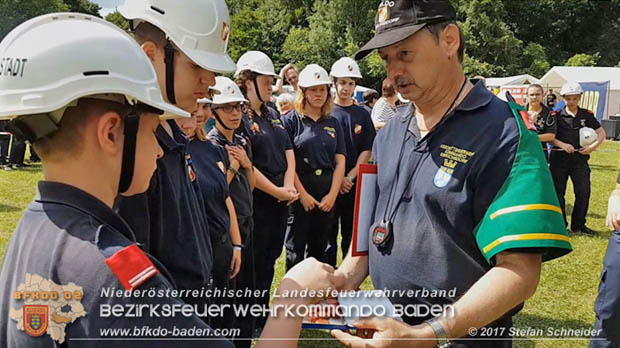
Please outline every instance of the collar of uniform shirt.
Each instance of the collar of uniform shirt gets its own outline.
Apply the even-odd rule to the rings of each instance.
[[[109,225],[132,241],[136,241],[136,237],[125,221],[111,209],[106,204],[90,194],[76,187],[62,183],[47,181],[40,181],[37,186],[37,194],[35,201],[42,204],[58,204],[71,207],[88,215],[93,217],[101,223]]]

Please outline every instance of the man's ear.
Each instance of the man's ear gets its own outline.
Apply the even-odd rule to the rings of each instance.
[[[163,58],[163,48],[159,46],[155,43],[152,41],[145,41],[141,46],[142,49],[152,63]]]
[[[458,60],[458,50],[460,45],[461,39],[459,29],[456,24],[449,24],[442,32],[440,36],[440,40],[442,47],[446,53],[450,57],[456,57]]]
[[[106,153],[111,155],[115,155],[122,152],[124,139],[123,132],[123,124],[121,116],[117,113],[112,111],[109,111],[100,116],[96,121],[97,139],[98,146]]]

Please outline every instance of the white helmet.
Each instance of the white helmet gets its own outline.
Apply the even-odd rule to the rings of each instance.
[[[560,93],[562,96],[573,95],[580,95],[584,93],[584,92],[580,84],[576,82],[568,82],[563,85]]]
[[[154,68],[140,47],[131,37],[111,23],[93,16],[74,13],[56,13],[37,17],[21,24],[8,34],[0,44],[0,93],[0,118],[11,119],[21,115],[48,114],[57,125],[66,108],[80,98],[97,95],[105,99],[114,99],[123,102],[125,98],[133,105],[138,101],[165,112],[162,118],[190,117],[188,113],[165,102],[162,96]]]
[[[333,64],[331,69],[330,76],[336,78],[350,78],[361,79],[363,78],[360,71],[359,67],[355,60],[351,58],[347,57],[343,57],[337,61]]]
[[[249,70],[258,74],[261,75],[273,76],[275,78],[280,78],[280,76],[275,73],[275,69],[272,61],[269,56],[262,52],[258,51],[248,51],[242,55],[239,59],[237,63],[237,69],[233,77],[237,77],[242,71]]]
[[[598,136],[595,130],[591,128],[587,127],[583,127],[579,129],[579,138],[580,146],[583,147],[588,146],[592,144],[597,140]]]
[[[243,95],[240,89],[236,83],[230,79],[221,75],[216,78],[216,85],[212,88],[218,92],[214,95],[212,99],[212,104],[217,105],[222,105],[222,104],[239,102],[246,103],[248,102]]]
[[[304,88],[308,88],[321,85],[331,85],[331,82],[325,69],[320,66],[316,64],[309,64],[300,72],[298,86]]]
[[[137,27],[141,21],[145,21],[161,29],[173,43],[176,47],[198,65],[207,70],[222,73],[234,72],[236,63],[226,54],[230,32],[230,20],[227,6],[224,0],[183,0],[182,2],[170,0],[127,0],[118,10],[126,18],[133,21],[133,28]]]

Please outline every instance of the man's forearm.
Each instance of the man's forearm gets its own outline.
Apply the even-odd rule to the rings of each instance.
[[[357,290],[368,275],[369,271],[368,267],[369,265],[368,260],[368,256],[352,256],[353,243],[351,243],[347,255],[338,269],[337,268],[336,274],[340,276],[341,283],[339,284],[339,290]]]
[[[533,295],[539,282],[542,256],[538,254],[512,253],[502,253],[497,256],[498,260],[497,265],[490,270],[481,278],[453,305],[454,309],[453,316],[448,315],[441,317],[440,322],[450,338],[456,338],[468,335],[470,328],[478,329],[498,319]]]

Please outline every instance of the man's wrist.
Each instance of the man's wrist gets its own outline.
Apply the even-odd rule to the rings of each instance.
[[[448,340],[448,335],[444,327],[441,323],[437,318],[432,318],[432,319],[425,321],[425,333],[424,337],[434,338],[434,344],[438,347],[442,348],[449,347],[451,343],[449,339]]]

